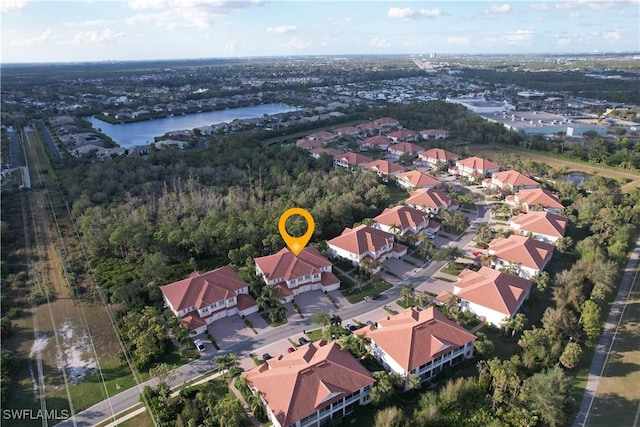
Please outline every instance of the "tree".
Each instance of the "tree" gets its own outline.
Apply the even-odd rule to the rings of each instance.
[[[389,401],[394,392],[394,388],[392,380],[390,376],[387,372],[383,371],[378,371],[373,373],[373,375],[376,380],[376,382],[370,391],[369,396],[375,405],[379,406]]]
[[[526,324],[527,320],[526,316],[522,313],[517,313],[513,318],[510,326],[511,326],[512,333],[511,336],[514,337],[516,333],[517,333],[523,330]]]
[[[546,290],[549,284],[549,273],[545,271],[541,271],[538,275],[535,275],[532,279],[537,289],[543,292]]]
[[[230,370],[235,367],[237,367],[239,362],[239,358],[237,354],[233,353],[228,353],[230,354],[216,356],[214,359],[214,363],[218,364],[218,372],[224,372],[223,376],[226,378],[226,372]]]
[[[566,237],[561,238],[556,241],[556,249],[562,253],[566,253],[572,250],[574,245],[574,241],[573,240],[570,236],[566,236]]]
[[[476,333],[477,338],[474,342],[474,346],[477,352],[481,354],[484,359],[488,359],[493,355],[495,351],[495,347],[493,343],[487,336],[484,332],[480,331]]]
[[[415,293],[415,290],[413,286],[409,285],[405,285],[401,290],[400,292],[400,296],[403,300],[404,298],[405,305],[409,306],[409,299],[414,297]]]
[[[403,411],[395,406],[391,406],[377,411],[374,421],[374,427],[405,427],[409,424],[407,419]]]
[[[216,421],[219,426],[240,427],[245,419],[245,413],[239,401],[234,396],[227,395],[218,401],[213,408],[212,418]]]
[[[312,318],[312,321],[317,324],[322,324],[323,328],[330,324],[331,320],[330,316],[327,312],[323,311],[319,311],[314,314]]]
[[[527,397],[527,403],[531,410],[552,427],[566,425],[569,412],[570,396],[570,381],[558,366],[554,367],[544,372],[536,373],[525,381],[525,393]]]
[[[453,261],[460,257],[464,256],[464,252],[455,245],[448,245],[442,247],[437,251],[435,255],[435,259],[440,261],[444,260]]]
[[[166,385],[170,388],[174,382],[178,377],[182,375],[179,370],[175,369],[175,370],[165,363],[161,363],[153,368],[149,369],[149,376],[152,378],[157,378],[158,382]]]
[[[338,315],[337,314],[333,314],[330,319],[330,322],[332,326],[341,326],[342,322],[342,318]]]
[[[247,402],[249,409],[255,418],[261,421],[266,421],[267,417],[266,410],[262,402],[258,396],[253,393],[249,395]]]
[[[576,342],[570,341],[566,346],[559,360],[562,365],[568,369],[572,369],[578,364],[582,354],[582,349],[580,345]]]
[[[582,327],[589,341],[594,342],[599,337],[602,326],[601,314],[601,310],[598,304],[592,300],[586,300],[581,307],[582,321]]]
[[[258,297],[256,301],[261,309],[265,310],[270,307],[274,307],[279,300],[276,289],[272,286],[264,286],[259,297]]]
[[[421,389],[422,383],[421,377],[415,374],[409,374],[407,378],[406,383],[408,387],[408,389],[413,391]]]

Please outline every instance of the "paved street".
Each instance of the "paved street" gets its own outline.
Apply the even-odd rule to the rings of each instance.
[[[312,313],[301,305],[305,318],[301,319],[295,315],[285,326],[265,329],[258,334],[242,334],[225,342],[226,346],[214,354],[210,351],[198,360],[185,365],[177,369],[178,375],[172,386],[212,371],[216,367],[211,359],[220,354],[236,353],[242,359],[249,359],[251,353],[261,357],[266,350],[285,349],[289,346],[287,338],[292,337],[295,341],[302,335],[303,331],[318,328],[311,321]],[[377,299],[346,306],[344,298],[339,300],[339,310],[329,304],[329,313],[339,315],[345,322],[351,319],[357,319],[361,321],[380,319],[388,314],[382,307],[393,304],[398,298],[402,287],[407,284],[411,284],[417,289],[426,284],[432,283],[431,279],[445,263],[445,261],[430,261],[407,273],[407,277],[385,292]],[[155,386],[158,382],[153,379],[139,386],[124,391],[79,413],[74,417],[59,424],[59,426],[87,426],[113,419],[113,415],[129,408],[139,402],[139,393],[145,385]],[[477,219],[472,222],[468,230],[453,242],[461,248],[466,247],[472,240],[481,224],[488,221],[489,211],[486,205],[478,204]],[[238,318],[238,324],[230,323],[240,329],[244,322]],[[242,367],[252,367],[252,363],[242,361]],[[316,300],[318,305],[325,307],[323,298]],[[272,356],[279,355],[274,352]]]

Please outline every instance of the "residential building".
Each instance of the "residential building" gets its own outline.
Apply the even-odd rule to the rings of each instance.
[[[436,221],[430,219],[428,214],[422,211],[406,206],[394,206],[396,207],[386,209],[379,215],[372,219],[376,222],[376,227],[386,232],[393,234],[398,234],[403,237],[414,236],[418,237],[419,233],[427,232],[433,234],[437,233],[440,229],[441,225]]]
[[[505,269],[527,279],[538,275],[549,263],[552,257],[554,245],[528,237],[516,235],[512,235],[507,238],[497,238],[490,243],[488,252],[493,258],[492,264],[497,269]]]
[[[408,142],[401,142],[388,147],[389,154],[395,158],[398,158],[404,154],[407,154],[413,157],[419,152],[423,150],[423,148],[415,144]]]
[[[386,151],[391,144],[391,141],[385,136],[381,135],[377,135],[369,138],[362,142],[360,147],[362,151],[372,150],[376,150]]]
[[[401,129],[390,133],[386,136],[395,143],[402,142],[415,142],[418,138],[416,133],[412,131],[405,129]],[[419,151],[423,148],[419,148],[421,149],[416,151]]]
[[[397,163],[391,162],[387,160],[375,160],[363,166],[364,168],[372,170],[377,173],[379,177],[385,178],[389,175],[396,175],[404,171],[404,167]]]
[[[341,350],[336,342],[327,343],[322,340],[299,347],[296,351],[272,359],[242,374],[247,379],[252,391],[260,397],[266,408],[268,417],[272,424],[277,427],[317,427],[326,425],[333,419],[344,417],[360,406],[370,403],[369,393],[375,381],[371,373],[365,368],[347,350]]]
[[[248,286],[228,265],[208,272],[193,272],[185,279],[160,287],[165,305],[180,319],[183,326],[190,331],[191,336],[207,332],[207,326],[216,320],[237,314],[243,316],[257,312],[258,308],[256,301],[249,293]]]
[[[284,303],[292,301],[295,295],[312,290],[321,290],[327,292],[339,289],[340,281],[332,272],[332,263],[321,255],[320,251],[312,246],[307,246],[296,257],[288,248],[284,248],[275,254],[263,257],[255,258],[256,274],[264,280],[267,285],[274,286],[280,300]]]
[[[454,285],[453,293],[459,299],[461,309],[475,314],[481,319],[500,328],[506,318],[511,318],[520,311],[524,302],[528,299],[533,281],[515,275],[502,272],[484,266],[478,271],[464,269],[458,276],[458,280]],[[452,294],[444,291],[437,296],[438,301],[445,302]]]
[[[494,188],[505,191],[518,191],[524,189],[532,189],[540,187],[540,184],[536,181],[514,170],[506,170],[508,171],[494,172],[491,177],[483,181],[483,187]]]
[[[568,222],[567,218],[552,213],[541,211],[536,212],[531,212],[513,217],[510,222],[509,226],[518,234],[525,236],[529,236],[548,243],[555,244],[559,239],[564,237],[567,227]]]
[[[388,128],[399,127],[400,125],[399,121],[395,119],[387,117],[377,119],[373,122],[380,128]]]
[[[306,150],[311,150],[315,149],[320,148],[323,146],[322,142],[318,140],[304,139],[300,139],[296,141],[296,146],[299,148]]]
[[[364,166],[372,161],[372,159],[368,157],[358,153],[351,152],[347,152],[342,154],[334,156],[334,166],[344,167],[351,170],[355,170],[359,166]]]
[[[417,375],[423,381],[430,379],[441,371],[444,366],[452,366],[462,361],[473,357],[473,344],[476,337],[468,331],[445,316],[433,307],[425,309],[414,307],[403,311],[396,315],[378,320],[376,328],[369,327],[359,333],[370,339],[370,353],[389,371],[407,377],[411,375]]]
[[[335,257],[340,257],[351,261],[353,265],[359,265],[370,268],[374,272],[378,271],[383,261],[389,258],[399,258],[407,254],[407,247],[396,242],[393,234],[365,225],[361,225],[353,229],[347,227],[341,235],[326,242],[331,255]]]
[[[379,133],[379,129],[377,125],[373,122],[367,122],[357,125],[356,127],[359,131],[361,135],[375,135]]]
[[[449,170],[450,173],[473,180],[478,180],[479,178],[483,178],[492,173],[499,172],[500,166],[493,162],[477,157],[472,157],[461,160],[457,160],[454,167]]]
[[[522,212],[530,212],[536,210],[543,210],[552,213],[559,213],[564,207],[557,195],[545,189],[535,188],[537,189],[521,190],[514,195],[510,195],[505,198],[505,203],[510,206],[520,208]]]
[[[335,129],[334,130],[335,133],[341,136],[343,135],[356,136],[360,134],[360,130],[356,127],[350,126],[345,126],[347,127],[343,127]]]
[[[400,173],[396,175],[396,183],[403,188],[411,190],[427,188],[433,188],[441,183],[438,179],[430,175],[416,170]]]
[[[312,157],[316,159],[319,159],[322,153],[324,153],[332,157],[343,154],[343,151],[334,148],[328,147],[326,148],[319,148],[311,149],[310,152]]]
[[[454,211],[458,209],[459,203],[453,199],[446,193],[442,191],[433,189],[420,189],[413,192],[405,202],[405,204],[414,208],[436,215],[444,211]]]
[[[437,168],[441,164],[455,161],[459,159],[458,155],[443,149],[439,148],[434,148],[417,153],[419,161],[424,162],[431,168]]]
[[[445,130],[441,129],[425,129],[420,132],[421,137],[426,140],[434,140],[445,139],[449,137],[449,132]]]
[[[322,130],[321,130],[308,135],[307,134],[307,139],[313,140],[322,141],[323,144],[326,144],[336,138],[336,135],[332,133]]]

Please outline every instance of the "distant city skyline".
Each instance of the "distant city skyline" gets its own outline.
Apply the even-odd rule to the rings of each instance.
[[[2,0],[0,10],[2,21],[0,62],[64,62],[304,55],[393,54],[502,54],[636,52],[640,51],[640,0],[508,1],[452,1],[430,2],[406,1],[371,1],[191,0],[124,0],[48,1]]]

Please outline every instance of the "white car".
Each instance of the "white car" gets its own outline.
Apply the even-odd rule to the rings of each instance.
[[[205,350],[205,346],[202,340],[199,339],[193,340],[196,347],[200,352],[204,352]]]

